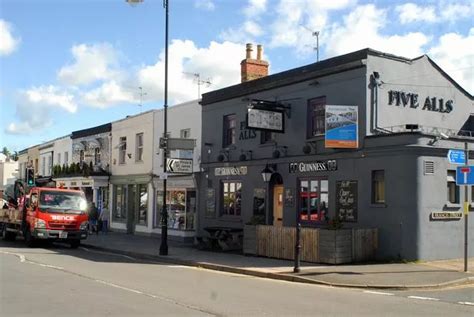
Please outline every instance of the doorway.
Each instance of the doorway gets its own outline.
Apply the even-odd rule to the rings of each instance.
[[[279,227],[283,226],[283,185],[275,185],[273,188],[273,225],[275,226],[279,226]]]

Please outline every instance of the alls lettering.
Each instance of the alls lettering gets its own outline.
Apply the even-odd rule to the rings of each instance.
[[[392,90],[388,92],[388,104],[390,105],[401,106],[406,107],[408,104],[410,108],[415,109],[419,107],[418,94],[412,93],[407,93],[400,91],[394,91]],[[449,113],[453,111],[454,107],[453,100],[449,100],[445,102],[443,98],[430,97],[426,97],[426,98],[423,104],[422,110],[429,111],[444,113]]]
[[[257,137],[257,134],[255,130],[252,130],[246,129],[246,123],[244,122],[240,122],[240,129],[239,140],[244,140],[253,139]]]

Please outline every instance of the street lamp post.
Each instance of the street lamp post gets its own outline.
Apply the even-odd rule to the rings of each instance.
[[[266,193],[265,212],[265,224],[269,224],[270,203],[270,199],[269,186],[271,178],[273,171],[266,165],[264,169],[261,173],[262,175],[263,180],[266,184]]]
[[[161,224],[161,242],[159,252],[160,255],[168,255],[168,231],[167,233],[168,225],[168,215],[166,202],[167,190],[167,177],[166,175],[167,171],[166,164],[168,152],[167,137],[167,119],[168,97],[168,40],[169,0],[163,0],[163,6],[165,10],[165,66],[164,89],[164,124],[163,139],[165,140],[163,148],[163,199],[162,213]],[[134,5],[143,2],[143,0],[126,0],[127,3]]]

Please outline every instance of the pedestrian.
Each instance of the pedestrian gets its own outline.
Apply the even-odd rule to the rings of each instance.
[[[89,215],[90,234],[93,234],[95,231],[97,235],[98,233],[98,211],[96,205],[95,207],[95,203],[92,202],[90,206]]]
[[[108,225],[109,215],[109,211],[107,207],[103,207],[102,210],[100,217],[100,219],[102,222],[102,232],[106,234],[108,233]]]

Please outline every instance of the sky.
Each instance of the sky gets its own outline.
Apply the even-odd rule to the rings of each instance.
[[[74,131],[99,125],[163,106],[165,23],[165,13],[162,0],[147,0],[133,7],[122,0],[0,0],[0,147],[6,146],[10,151],[17,151],[69,134]],[[264,58],[270,63],[270,74],[276,73],[316,62],[316,41],[315,32],[319,32],[319,58],[322,60],[368,47],[384,52],[411,58],[426,54],[472,95],[474,90],[474,2],[467,0],[435,0],[413,1],[379,0],[373,1],[351,0],[169,0],[169,105],[198,99],[198,90],[202,93],[240,83],[240,61],[245,58],[245,43],[263,44]]]

